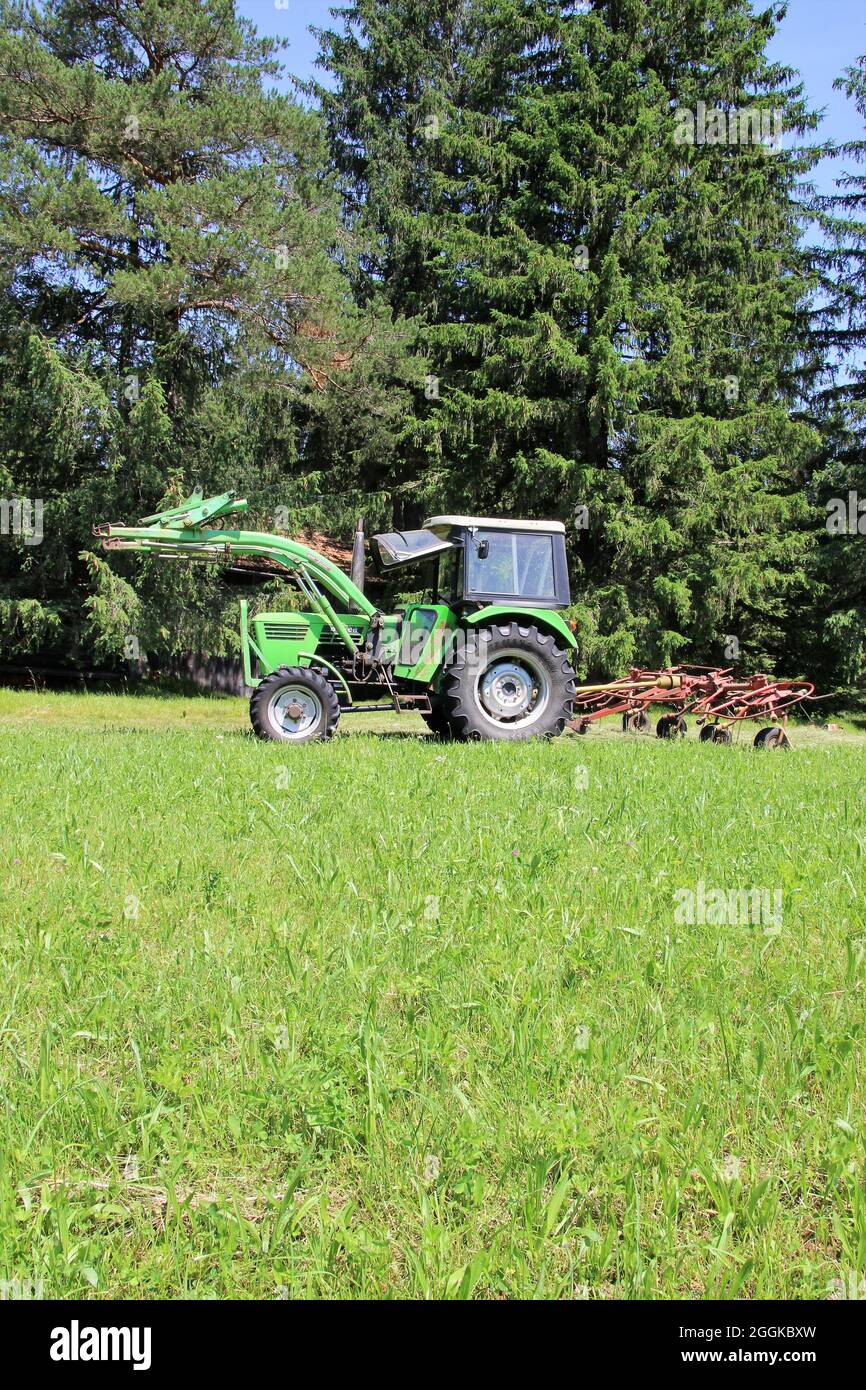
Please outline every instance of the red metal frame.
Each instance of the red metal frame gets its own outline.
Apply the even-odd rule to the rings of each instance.
[[[814,684],[808,681],[778,681],[761,674],[742,679],[733,678],[732,669],[681,665],[656,671],[633,667],[626,678],[599,685],[578,687],[574,699],[574,712],[570,727],[582,733],[596,720],[619,714],[625,716],[646,711],[651,705],[661,705],[681,715],[692,714],[700,725],[709,722],[725,727],[749,719],[786,725],[790,708],[803,701],[817,699]]]

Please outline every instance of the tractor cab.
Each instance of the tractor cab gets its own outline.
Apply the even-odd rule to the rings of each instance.
[[[429,518],[421,529],[372,535],[371,551],[375,569],[385,575],[406,566],[432,565],[434,600],[456,610],[491,604],[552,609],[568,607],[570,596],[563,523],[554,521],[517,521],[475,517],[442,515]]]
[[[435,516],[425,521],[425,533],[450,543],[450,549],[438,557],[437,598],[457,609],[470,605],[505,604],[520,607],[555,609],[567,607],[570,601],[564,524],[554,521],[519,521],[463,516]]]

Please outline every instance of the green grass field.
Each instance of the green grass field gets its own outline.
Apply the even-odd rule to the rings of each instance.
[[[242,701],[28,693],[0,692],[0,943],[2,950],[0,1278],[39,1282],[46,1297],[823,1297],[866,1276],[864,985],[866,981],[866,742],[852,731],[795,734],[792,754],[756,754],[747,741],[730,748],[595,733],[542,744],[445,746],[426,738],[416,718],[352,724],[330,744],[288,749],[253,741]],[[719,889],[782,893],[771,921],[685,922],[682,892]]]

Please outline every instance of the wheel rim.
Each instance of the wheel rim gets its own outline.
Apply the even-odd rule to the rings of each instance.
[[[269,705],[269,718],[284,737],[301,737],[316,725],[322,717],[322,705],[315,691],[301,685],[292,685],[281,688],[272,698]]]
[[[546,709],[549,699],[549,681],[542,667],[523,651],[500,651],[477,678],[475,690],[476,700],[483,714],[494,724],[511,728],[523,728],[536,722]]]

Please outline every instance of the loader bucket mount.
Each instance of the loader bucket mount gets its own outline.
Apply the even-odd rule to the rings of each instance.
[[[248,510],[248,501],[230,492],[205,499],[198,490],[177,506],[141,519],[136,528],[114,523],[101,523],[93,527],[105,550],[134,550],[168,558],[193,559],[228,565],[235,559],[258,560],[266,571],[292,582],[352,656],[357,652],[357,646],[335,606],[358,613],[369,621],[377,616],[377,610],[347,575],[325,557],[301,543],[279,534],[213,527],[211,523]],[[250,673],[249,650],[250,640],[244,604],[242,611],[242,644],[247,677]]]

